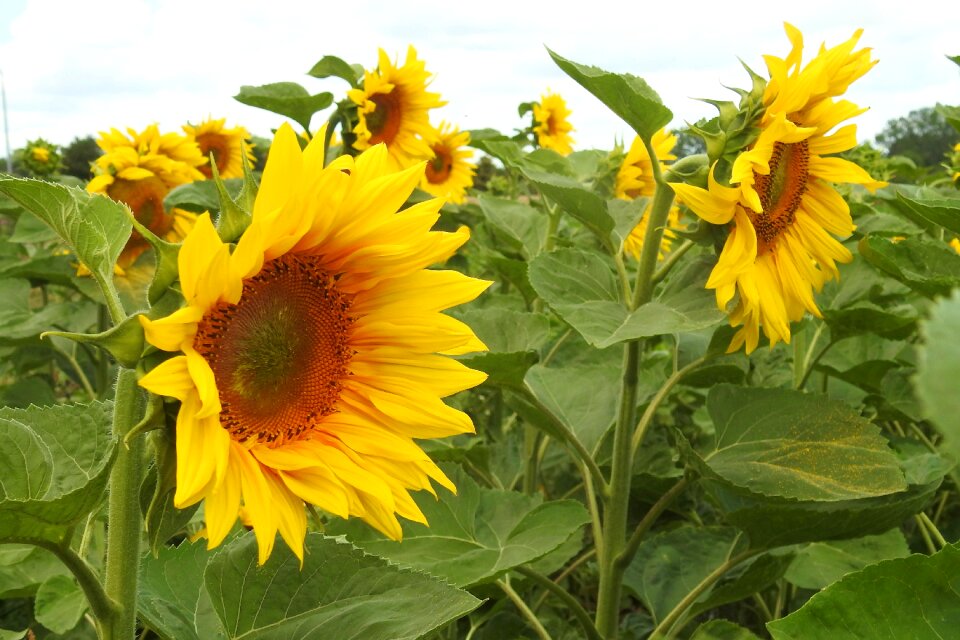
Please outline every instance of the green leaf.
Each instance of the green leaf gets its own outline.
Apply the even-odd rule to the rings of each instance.
[[[100,282],[111,282],[114,266],[130,235],[131,225],[126,207],[104,196],[91,194],[81,190],[35,180],[8,178],[0,178],[0,193],[6,194],[49,225]]]
[[[170,538],[181,532],[199,508],[199,503],[180,509],[174,505],[174,497],[176,486],[176,458],[175,437],[166,429],[155,429],[148,434],[154,454],[154,463],[145,477],[140,490],[140,503],[149,547],[155,556],[163,549]]]
[[[892,339],[902,339],[908,337],[914,330],[918,317],[916,309],[910,305],[888,306],[884,308],[869,302],[860,302],[852,306],[835,309],[824,309],[823,316],[831,331],[831,338],[836,341],[848,336],[869,333]]]
[[[784,618],[768,623],[767,628],[775,640],[859,640],[867,637],[873,640],[936,640],[955,637],[960,623],[960,594],[956,577],[960,574],[960,548],[951,544],[932,556],[917,555],[881,562],[849,575],[815,595],[800,609]]]
[[[490,308],[477,310],[469,310],[461,314],[460,319],[470,326],[476,334],[489,348],[488,352],[462,357],[461,361],[468,367],[486,372],[489,376],[487,383],[516,388],[521,387],[527,370],[539,360],[539,350],[549,336],[550,326],[549,317],[543,314],[522,312],[505,309]]]
[[[549,53],[557,65],[566,73],[596,97],[629,125],[643,138],[649,140],[655,132],[669,124],[673,117],[672,112],[662,104],[660,97],[643,79],[629,74],[614,74],[592,66],[582,65],[562,57],[547,48]]]
[[[897,197],[901,203],[916,215],[926,221],[934,224],[956,234],[960,234],[960,198],[926,198],[920,199],[908,198],[902,193],[898,193]]]
[[[883,534],[846,540],[812,543],[797,552],[785,576],[788,581],[797,586],[805,589],[820,590],[839,580],[848,574],[860,570],[869,565],[885,560],[905,557],[910,554],[906,539],[900,529],[893,529]]]
[[[266,110],[289,118],[301,125],[305,131],[310,131],[310,124],[313,114],[330,106],[333,101],[333,95],[328,92],[311,95],[301,85],[291,82],[280,82],[259,86],[243,85],[240,91],[234,98],[241,103]]]
[[[455,585],[463,587],[491,582],[511,568],[536,560],[564,544],[572,534],[589,521],[589,515],[578,501],[564,500],[541,503],[541,496],[528,496],[515,492],[480,488],[471,478],[457,468],[456,473],[449,474],[459,490],[456,496],[443,490],[438,500],[422,491],[413,496],[429,522],[429,526],[404,521],[403,542],[396,542],[379,537],[370,527],[356,520],[332,523],[328,530],[347,533],[350,540],[365,550],[398,563],[441,577]]]
[[[349,544],[316,534],[307,534],[303,567],[284,545],[278,545],[265,565],[257,567],[257,544],[253,535],[246,535],[228,544],[210,560],[205,573],[205,584],[214,608],[229,637],[246,639],[277,638],[296,640],[311,638],[335,638],[342,640],[414,640],[477,608],[482,603],[468,593],[419,572],[397,568],[381,558],[366,555]]]
[[[57,233],[49,226],[36,216],[24,210],[17,220],[13,233],[9,239],[10,242],[21,243],[38,243],[47,242],[58,238]]]
[[[960,325],[960,292],[954,292],[952,297],[940,300],[931,310],[929,319],[921,324],[922,345],[917,349],[917,374],[915,378],[916,393],[922,405],[924,413],[944,436],[951,451],[955,453],[960,451],[960,424],[957,419],[960,414],[960,396],[957,392],[957,382],[960,377],[960,346],[957,342],[957,330]]]
[[[543,195],[555,202],[566,212],[582,223],[604,243],[609,244],[610,235],[614,228],[614,221],[607,211],[607,202],[573,178],[521,165],[521,170]]]
[[[479,204],[489,222],[519,243],[526,258],[531,259],[541,253],[546,244],[548,233],[548,220],[545,214],[526,204],[513,200],[499,198],[482,193],[479,197]]]
[[[69,576],[59,575],[50,578],[43,582],[37,592],[35,599],[35,617],[43,626],[59,634],[64,634],[74,628],[83,616],[88,608],[87,600],[82,590],[73,578]]]
[[[156,557],[148,553],[142,558],[137,600],[138,612],[148,626],[164,638],[172,640],[213,640],[226,637],[218,618],[213,612],[204,585],[204,572],[212,553],[207,551],[204,544],[184,542],[176,547],[162,547]],[[202,636],[198,630],[202,617],[205,623],[201,626],[207,630]]]
[[[897,459],[877,427],[860,417],[857,412],[843,404],[818,396],[790,390],[757,389],[720,385],[710,390],[706,405],[716,429],[716,447],[703,458],[712,472],[734,485],[762,495],[809,501],[837,501],[885,495],[905,490],[907,485]]]
[[[362,70],[359,70],[345,61],[338,57],[330,55],[326,55],[319,61],[308,71],[308,75],[317,78],[337,77],[346,81],[352,86],[356,86],[358,82],[363,76]]]
[[[869,263],[918,292],[929,297],[948,295],[954,287],[960,286],[960,256],[945,242],[935,242],[921,238],[910,238],[897,242],[889,238],[873,235],[869,235],[860,240],[859,247],[860,252]]]
[[[206,212],[213,214],[221,210],[220,196],[214,180],[201,180],[178,186],[171,190],[164,199],[164,206],[169,209],[175,207],[199,214]],[[223,180],[227,193],[235,199],[243,187],[244,181],[241,177]]]
[[[529,281],[541,298],[592,345],[601,349],[627,340],[706,328],[723,320],[724,314],[717,309],[712,292],[694,283],[707,262],[696,260],[654,300],[629,313],[621,301],[616,279],[610,265],[598,255],[574,249],[562,249],[536,257],[529,265]]]
[[[87,405],[62,405],[53,407],[20,409],[0,408],[0,468],[5,469],[0,487],[0,540],[37,539],[59,542],[68,527],[77,523],[99,503],[108,478],[116,444],[110,432],[111,404],[95,402]]]
[[[690,640],[759,640],[761,639],[750,631],[736,624],[726,620],[720,619],[715,619],[707,622],[698,627]]]
[[[0,548],[0,599],[32,597],[44,581],[55,576],[69,576],[69,570],[49,551],[31,545],[3,544]]]
[[[89,334],[59,331],[44,331],[44,336],[57,336],[69,339],[79,343],[91,344],[108,352],[121,365],[128,368],[134,368],[139,361],[145,345],[143,328],[137,316],[130,316],[120,323],[98,334]]]
[[[594,452],[607,430],[611,427],[616,416],[620,392],[620,367],[608,365],[572,365],[550,369],[536,364],[527,373],[525,382],[531,392],[584,446],[589,451]]]

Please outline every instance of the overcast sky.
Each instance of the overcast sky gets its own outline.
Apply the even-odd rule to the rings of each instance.
[[[575,148],[611,148],[615,139],[633,137],[627,126],[555,66],[543,46],[575,61],[644,77],[675,115],[674,126],[716,114],[713,108],[692,98],[730,99],[735,96],[721,86],[749,86],[737,57],[765,75],[762,54],[786,55],[790,47],[781,23],[788,20],[804,32],[807,61],[822,41],[835,45],[863,27],[862,45],[872,47],[879,64],[848,91],[847,98],[872,110],[858,118],[861,139],[872,138],[888,120],[933,103],[960,104],[960,72],[945,56],[960,54],[960,6],[959,2],[805,0],[784,4],[687,0],[660,2],[593,0],[559,3],[508,0],[374,2],[365,0],[338,3],[300,0],[88,0],[0,0],[0,66],[5,78],[10,140],[13,149],[38,136],[60,144],[113,127],[141,128],[156,121],[165,132],[212,115],[246,127],[254,134],[267,136],[283,119],[232,100],[241,86],[283,81],[297,81],[313,93],[330,90],[339,101],[347,86],[337,79],[318,80],[305,75],[315,62],[328,53],[369,68],[375,64],[378,45],[396,58],[412,43],[436,76],[431,88],[450,103],[436,115],[467,129],[490,127],[509,133],[525,125],[515,111],[518,103],[535,100],[548,88],[563,94],[573,112]]]

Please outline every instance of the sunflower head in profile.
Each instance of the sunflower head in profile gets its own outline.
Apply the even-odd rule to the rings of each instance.
[[[179,256],[180,280],[187,306],[155,322],[141,316],[147,340],[159,349],[177,353],[141,378],[143,388],[181,401],[176,427],[177,482],[175,505],[182,508],[203,500],[210,547],[220,544],[243,510],[258,539],[261,564],[270,554],[277,531],[302,560],[306,502],[341,517],[358,516],[394,540],[403,535],[397,517],[426,522],[409,492],[422,489],[433,492],[432,481],[452,490],[454,486],[413,440],[473,432],[472,420],[440,399],[479,384],[487,377],[446,356],[486,349],[468,326],[441,312],[478,296],[489,284],[454,271],[426,269],[450,256],[470,237],[466,227],[454,232],[431,231],[444,201],[435,198],[398,211],[422,177],[423,163],[398,172],[391,171],[386,146],[378,144],[356,158],[344,155],[323,167],[323,135],[316,136],[302,152],[291,127],[282,125],[271,147],[250,224],[231,253],[204,213],[184,241]]]
[[[226,179],[243,177],[243,158],[245,155],[251,167],[255,165],[256,159],[253,153],[253,145],[249,142],[250,134],[243,126],[229,128],[225,126],[226,118],[216,120],[209,119],[195,126],[188,124],[182,127],[188,139],[196,142],[203,157],[208,159],[212,153],[220,177]],[[207,179],[212,178],[212,170],[208,162],[198,168]]]
[[[426,71],[424,61],[418,60],[416,50],[410,45],[405,63],[401,66],[395,66],[383,49],[379,50],[378,66],[376,70],[364,72],[363,88],[350,90],[347,95],[358,107],[358,121],[353,132],[356,137],[354,148],[362,151],[375,144],[384,143],[388,149],[391,168],[395,170],[403,169],[433,156],[425,137],[430,136],[429,110],[447,104],[440,100],[440,94],[426,91],[431,74]]]
[[[420,188],[430,194],[456,204],[461,204],[465,201],[467,190],[472,186],[476,165],[468,160],[474,154],[468,146],[470,139],[468,132],[462,132],[442,121],[439,126],[428,135],[427,141],[433,155],[427,162]]]
[[[104,194],[114,200],[125,203],[130,208],[137,220],[155,234],[172,241],[180,241],[192,227],[196,215],[180,209],[166,210],[163,203],[165,197],[173,187],[205,178],[198,168],[206,162],[196,143],[174,133],[160,135],[157,125],[152,125],[139,133],[132,129],[127,129],[127,135],[116,129],[101,133],[97,143],[104,152],[94,163],[94,177],[87,186],[87,191]],[[121,270],[130,266],[149,246],[146,240],[135,231],[119,257],[117,265]]]
[[[770,76],[764,95],[765,108],[758,124],[761,132],[754,143],[733,160],[729,186],[722,185],[712,171],[706,189],[682,184],[672,185],[678,196],[699,216],[710,223],[729,226],[729,236],[706,286],[715,289],[718,305],[723,310],[736,294],[739,298],[730,316],[732,326],[741,326],[730,346],[731,352],[745,345],[748,353],[757,348],[761,329],[772,346],[779,341],[790,342],[790,323],[801,319],[806,311],[821,316],[813,295],[828,279],[840,277],[836,264],[852,261],[852,254],[833,236],[848,237],[855,228],[846,202],[831,186],[835,183],[860,184],[870,190],[885,186],[856,164],[833,155],[856,146],[856,125],[836,126],[865,110],[848,101],[835,99],[875,64],[868,49],[854,50],[861,33],[857,31],[848,41],[831,48],[822,47],[815,58],[801,67],[803,40],[801,33],[788,23],[785,27],[793,48],[786,58],[765,56]]]
[[[540,102],[533,104],[534,132],[537,137],[537,144],[542,148],[551,149],[563,155],[569,155],[572,151],[572,145],[574,141],[569,132],[574,130],[567,118],[571,113],[563,99],[560,95],[549,92],[542,96]]]
[[[650,201],[640,221],[634,228],[624,242],[624,251],[635,258],[639,259],[656,188],[652,160],[641,138],[636,136],[617,173],[614,188],[614,195],[619,199],[630,200],[646,196]],[[676,136],[661,129],[654,134],[651,141],[658,161],[672,161],[676,159],[673,149],[677,141]],[[675,235],[671,228],[679,227],[679,208],[673,205],[668,213],[667,224],[660,246],[660,259],[669,252]],[[661,170],[666,170],[666,164],[661,162]]]

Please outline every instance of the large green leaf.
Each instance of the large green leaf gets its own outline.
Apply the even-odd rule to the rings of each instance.
[[[33,596],[43,582],[54,576],[69,576],[69,570],[49,551],[31,545],[3,544],[0,548],[0,598],[7,599]]]
[[[673,118],[672,112],[662,104],[660,97],[643,79],[629,74],[614,74],[592,66],[582,65],[562,57],[548,49],[552,58],[560,68],[596,97],[634,129],[641,137],[649,140],[655,132],[667,125]]]
[[[759,494],[806,501],[835,501],[881,496],[905,490],[907,485],[897,459],[878,429],[845,405],[822,397],[789,390],[747,388],[719,385],[708,394],[707,407],[716,428],[716,447],[703,458],[712,472],[727,482]]]
[[[869,302],[859,302],[854,305],[835,309],[824,309],[823,314],[824,320],[830,328],[832,340],[839,340],[848,336],[866,333],[873,333],[880,336],[895,339],[902,339],[910,335],[915,328],[918,316],[915,308],[909,305],[890,306],[882,307]]]
[[[839,580],[846,575],[883,560],[905,557],[910,553],[906,540],[900,529],[892,529],[883,534],[853,539],[811,543],[797,552],[795,557],[785,576],[788,581],[797,586],[808,589],[819,590]]]
[[[83,592],[75,580],[71,576],[59,575],[48,579],[39,587],[35,599],[35,617],[43,626],[59,634],[64,634],[74,628],[88,608],[88,603]]]
[[[736,624],[726,620],[720,619],[715,619],[707,622],[698,627],[693,636],[691,636],[691,640],[759,640],[761,639],[750,631]]]
[[[482,193],[479,197],[479,204],[489,222],[515,240],[522,249],[526,258],[530,259],[540,254],[546,244],[548,233],[548,220],[546,215],[527,204],[514,200],[499,198]]]
[[[957,392],[957,383],[960,378],[960,345],[957,340],[957,331],[960,326],[960,290],[950,298],[941,300],[932,308],[929,319],[923,323],[921,331],[924,342],[917,350],[917,374],[915,380],[916,392],[925,414],[944,435],[952,453],[960,452],[960,396]]]
[[[220,195],[215,180],[202,180],[181,185],[171,190],[164,199],[164,206],[169,209],[175,207],[196,213],[209,212],[214,215],[221,209]],[[244,181],[241,177],[223,180],[224,186],[229,196],[235,198],[241,191],[244,185]]]
[[[460,315],[460,319],[467,323],[487,346],[490,351],[465,356],[460,360],[467,366],[488,373],[488,383],[517,388],[522,386],[524,376],[529,368],[539,360],[539,351],[549,336],[550,318],[544,314],[523,312],[498,308],[468,310]]]
[[[946,242],[937,242],[922,238],[909,238],[899,241],[875,235],[869,235],[860,240],[859,249],[864,258],[874,266],[920,293],[930,297],[949,294],[952,289],[960,285],[960,256]]]
[[[767,628],[775,640],[860,640],[866,638],[873,640],[939,640],[956,637],[960,622],[960,549],[951,544],[932,556],[917,555],[881,562],[849,575],[815,595],[799,610],[784,618],[768,623]]]
[[[104,196],[91,194],[82,190],[36,180],[9,178],[0,178],[0,191],[15,200],[30,212],[48,224],[72,250],[80,261],[102,282],[107,282],[112,278],[114,266],[131,233],[131,223],[124,206]]]
[[[917,216],[956,234],[960,234],[960,198],[955,197],[949,198],[926,198],[918,199],[906,197],[902,192],[897,194],[900,203]]]
[[[481,602],[468,593],[419,572],[396,567],[383,559],[367,555],[349,544],[317,534],[307,534],[303,567],[285,546],[279,544],[265,565],[257,566],[257,543],[253,535],[246,535],[228,544],[209,561],[205,574],[205,585],[214,608],[229,638],[295,640],[314,638],[335,638],[342,640],[414,640],[475,609]]]
[[[311,95],[301,85],[291,82],[280,82],[259,86],[243,85],[240,91],[234,98],[241,103],[266,110],[289,118],[301,125],[305,131],[310,131],[310,124],[313,114],[330,106],[333,101],[333,95],[328,92]]]
[[[366,525],[354,520],[343,523],[331,523],[330,532],[346,532],[350,540],[367,551],[440,577],[458,586],[467,586],[490,582],[511,568],[533,561],[556,549],[589,520],[588,512],[579,502],[568,500],[542,502],[540,496],[529,496],[515,492],[480,488],[470,477],[459,471],[450,474],[458,489],[456,497],[444,490],[437,500],[421,491],[414,497],[429,522],[429,526],[404,521],[404,539],[400,543],[381,538]]]
[[[543,195],[559,205],[562,209],[582,223],[600,238],[602,242],[607,243],[616,223],[608,213],[606,201],[591,190],[586,188],[574,178],[521,165],[521,170]]]
[[[337,77],[345,80],[354,87],[363,76],[363,68],[355,65],[351,65],[337,56],[326,55],[319,61],[308,71],[308,75],[318,78]]]
[[[163,547],[157,555],[147,554],[142,558],[138,592],[138,614],[158,635],[169,640],[215,640],[226,637],[218,618],[213,612],[204,585],[204,572],[212,553],[207,551],[204,544],[184,542],[177,547]]]
[[[4,469],[0,482],[0,540],[40,540],[59,541],[67,529],[78,522],[99,503],[107,480],[116,444],[110,432],[111,404],[95,402],[87,405],[63,405],[51,407],[19,409],[0,408],[0,468]]]
[[[546,254],[542,254],[531,262],[529,268],[530,283],[541,297],[568,323],[595,347],[603,348],[628,340],[685,331],[693,331],[715,325],[723,319],[723,313],[717,309],[713,294],[698,283],[692,285],[690,274],[701,271],[705,262],[698,260],[685,269],[677,279],[686,285],[665,288],[656,299],[629,313],[623,303],[611,265],[598,255],[574,249],[562,249]]]

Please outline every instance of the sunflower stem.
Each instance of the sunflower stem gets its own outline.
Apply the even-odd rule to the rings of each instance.
[[[141,437],[127,442],[123,439],[138,422],[139,396],[135,371],[121,368],[116,386],[113,426],[114,436],[119,440],[117,457],[112,468],[109,486],[106,571],[105,589],[107,596],[116,604],[116,612],[104,629],[103,640],[133,640],[136,629],[136,599],[140,552],[142,521],[138,497],[142,476],[144,441]]]

